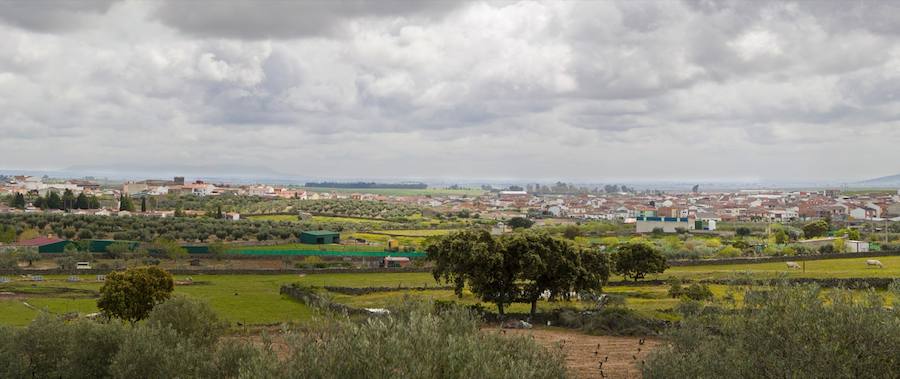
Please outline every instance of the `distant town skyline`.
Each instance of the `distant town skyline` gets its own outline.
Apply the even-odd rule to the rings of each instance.
[[[109,1],[0,3],[0,168],[39,171],[86,170],[175,172],[189,167],[221,174],[322,178],[464,178],[526,181],[797,181],[850,182],[900,174],[900,53],[900,2],[759,2],[368,2],[263,2],[241,1]]]

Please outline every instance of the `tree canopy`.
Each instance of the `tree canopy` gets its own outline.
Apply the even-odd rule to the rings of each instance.
[[[509,219],[506,224],[513,229],[524,228],[526,229],[531,227],[534,223],[534,221],[528,219],[523,217],[514,217]]]
[[[568,298],[570,293],[584,290],[591,291],[600,291],[609,274],[609,267],[606,255],[598,251],[589,251],[576,248],[572,243],[542,232],[524,231],[495,237],[486,231],[477,229],[459,231],[433,240],[426,249],[429,259],[435,262],[433,273],[436,280],[453,283],[456,292],[459,296],[467,285],[469,290],[484,301],[496,303],[500,316],[504,315],[505,306],[519,301],[532,304],[532,314],[536,313],[536,304],[541,295],[548,292],[552,298]]]
[[[100,291],[100,297],[97,302],[98,308],[107,315],[134,323],[145,318],[156,305],[170,298],[174,288],[174,282],[170,273],[157,267],[143,267],[129,269],[123,272],[113,272],[107,275],[106,280]]]
[[[823,236],[828,232],[829,228],[829,224],[824,220],[819,220],[808,223],[802,227],[805,238],[813,238]]]
[[[650,244],[639,242],[630,242],[616,246],[614,256],[614,271],[622,275],[626,278],[631,278],[635,281],[643,278],[650,273],[662,273],[668,267],[665,256],[656,248]]]

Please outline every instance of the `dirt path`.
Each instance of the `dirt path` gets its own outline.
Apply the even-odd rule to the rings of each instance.
[[[505,329],[507,335],[521,335],[532,336],[536,341],[549,348],[557,348],[558,342],[566,355],[566,361],[570,374],[576,378],[605,378],[619,379],[624,378],[641,378],[640,366],[649,351],[661,343],[656,340],[645,340],[642,346],[640,338],[629,337],[594,336],[582,334],[572,330],[557,328],[538,328],[540,329],[522,330]],[[493,328],[484,330],[499,333],[499,329]],[[602,362],[602,375],[600,362]]]

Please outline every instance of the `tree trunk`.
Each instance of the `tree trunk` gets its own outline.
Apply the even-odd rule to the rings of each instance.
[[[539,301],[535,298],[531,301],[530,320],[533,320],[536,314],[537,306],[537,301]]]
[[[499,316],[501,320],[503,319],[505,314],[504,311],[504,306],[502,302],[499,302],[497,303]]]

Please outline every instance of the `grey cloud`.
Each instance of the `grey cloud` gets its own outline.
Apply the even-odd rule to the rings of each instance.
[[[799,173],[812,177],[855,174],[849,169],[839,172],[802,169],[810,162],[826,161],[844,150],[857,167],[900,159],[894,147],[898,140],[900,44],[883,17],[839,3],[725,2],[633,2],[629,1],[425,3],[413,2],[180,2],[150,3],[126,1],[107,8],[72,6],[73,24],[44,20],[42,26],[23,26],[23,19],[52,11],[39,6],[4,17],[0,36],[0,90],[0,145],[7,166],[50,167],[56,163],[98,165],[113,161],[125,164],[152,161],[162,166],[189,161],[199,165],[238,163],[294,174],[361,176],[431,176],[584,178],[697,175],[695,167],[682,167],[671,156],[706,155],[702,175],[795,177]],[[855,21],[854,11],[873,26]],[[630,159],[639,150],[645,160]]]
[[[90,21],[90,17],[104,14],[117,0],[90,0],[68,1],[46,1],[36,0],[32,1],[0,0],[0,21],[22,28],[39,32],[64,32],[84,26]]]
[[[220,1],[179,1],[169,0],[163,2],[155,15],[161,21],[183,32],[201,37],[252,39],[285,39],[326,35],[336,32],[341,23],[351,18],[364,17],[407,16],[437,16],[455,7],[458,4],[450,1],[410,1],[396,0],[374,1],[352,0],[330,1],[319,0],[301,1],[289,1],[279,0],[262,2],[246,0]]]

